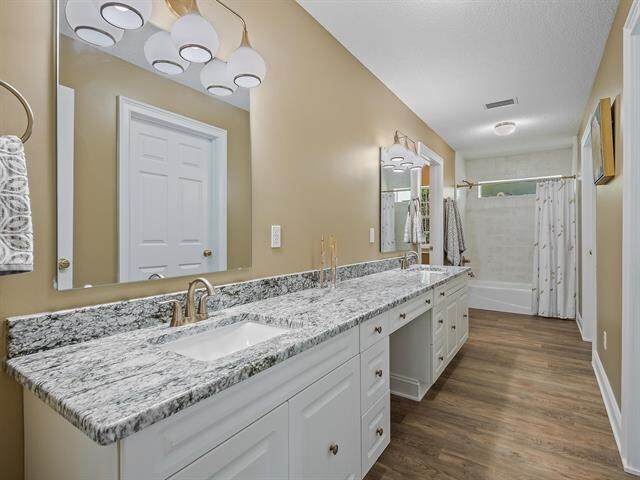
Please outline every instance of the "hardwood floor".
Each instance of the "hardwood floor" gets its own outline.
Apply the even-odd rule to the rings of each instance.
[[[482,480],[538,480],[549,479],[612,480],[637,478],[624,473],[592,367],[590,344],[581,341],[575,322],[476,310],[472,309],[469,340],[421,403],[391,396],[392,441],[365,480],[429,479]]]

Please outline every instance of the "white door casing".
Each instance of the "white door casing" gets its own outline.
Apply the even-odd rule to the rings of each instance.
[[[430,168],[430,216],[429,220],[430,238],[430,243],[432,247],[430,254],[430,263],[436,265],[442,265],[444,262],[444,228],[443,224],[444,192],[444,159],[434,151],[419,141],[417,144],[417,152],[420,157],[426,160]]]
[[[581,140],[581,197],[582,201],[581,210],[581,231],[582,237],[581,248],[582,268],[581,272],[582,280],[582,287],[580,293],[582,299],[580,316],[581,320],[581,333],[584,340],[593,342],[593,348],[597,348],[596,322],[597,314],[596,275],[596,189],[593,178],[590,124],[588,122]]]
[[[73,270],[74,266],[73,249],[74,227],[74,134],[75,116],[74,112],[75,98],[75,90],[58,84],[57,123],[57,259],[66,259],[70,261],[70,266],[64,270],[57,269],[57,290],[67,290],[73,288]]]
[[[637,245],[640,234],[640,190],[637,186],[640,182],[640,139],[637,133],[640,129],[640,0],[634,0],[627,18],[623,31],[623,65],[622,132],[624,166],[623,185],[622,300],[622,390],[621,401],[622,429],[620,442],[623,465],[627,472],[640,475],[640,394],[640,314],[640,256]]]
[[[226,270],[226,231],[227,199],[226,190],[227,132],[221,129],[123,97],[119,97],[118,149],[119,201],[119,281],[145,280],[153,273],[159,273],[168,277]],[[208,257],[203,253],[210,249],[214,254]]]

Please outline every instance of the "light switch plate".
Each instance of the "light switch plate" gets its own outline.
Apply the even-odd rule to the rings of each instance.
[[[280,248],[281,246],[281,226],[279,225],[271,225],[271,248]]]
[[[369,243],[371,244],[375,243],[375,228],[373,227],[372,226],[369,230]]]

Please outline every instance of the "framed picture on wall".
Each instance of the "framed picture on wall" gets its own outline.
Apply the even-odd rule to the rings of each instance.
[[[615,167],[613,141],[612,111],[610,99],[606,98],[600,100],[590,119],[592,148],[592,158],[594,178],[595,185],[602,185],[608,183],[615,175]]]

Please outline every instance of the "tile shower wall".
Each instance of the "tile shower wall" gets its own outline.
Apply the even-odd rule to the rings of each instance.
[[[467,192],[466,205],[465,238],[467,245],[465,256],[471,260],[471,265],[478,280],[531,283],[533,272],[533,251],[535,211],[535,195],[526,195],[510,197],[478,198],[478,189],[474,188]],[[560,174],[571,175],[572,155],[571,147],[523,154],[466,160],[466,177],[475,181],[508,179]]]

